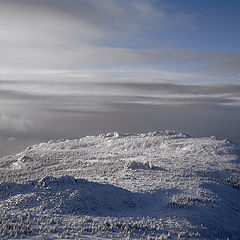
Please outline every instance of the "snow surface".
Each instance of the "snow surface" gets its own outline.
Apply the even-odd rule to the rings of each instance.
[[[194,138],[184,134],[169,130],[160,132],[152,132],[144,134],[130,134],[110,133],[97,136],[89,136],[75,140],[65,140],[51,141],[29,147],[24,151],[18,154],[0,158],[0,239],[114,239],[224,239],[240,239],[240,146],[228,140],[218,140],[214,137],[208,138]]]

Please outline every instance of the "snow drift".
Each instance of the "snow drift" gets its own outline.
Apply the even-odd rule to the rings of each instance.
[[[143,134],[130,134],[110,133],[73,140],[64,139],[35,145],[16,155],[0,158],[0,239],[17,238],[23,237],[35,239],[41,236],[51,239],[67,238],[76,239],[110,238],[163,239],[227,239],[240,239],[240,233],[240,170],[240,146],[228,140],[218,140],[214,137],[208,138],[194,138],[187,135],[173,131],[162,131]]]

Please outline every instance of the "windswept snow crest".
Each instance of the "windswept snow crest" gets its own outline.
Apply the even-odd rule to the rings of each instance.
[[[35,239],[42,237],[49,239],[99,239],[103,238],[132,239],[240,239],[240,146],[228,140],[219,140],[214,137],[206,138],[193,138],[188,135],[171,130],[138,134],[123,134],[116,132],[85,137],[80,139],[72,140],[62,139],[31,146],[21,153],[11,156],[0,158],[0,239],[16,239],[20,238]]]

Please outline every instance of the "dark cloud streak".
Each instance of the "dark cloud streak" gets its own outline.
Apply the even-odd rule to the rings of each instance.
[[[240,92],[240,85],[234,84],[202,85],[183,85],[171,83],[147,83],[146,81],[143,83],[136,82],[128,83],[113,83],[115,82],[107,83],[101,83],[107,87],[118,88],[123,88],[135,90],[137,91],[138,90],[150,92],[166,92],[170,94],[182,94],[182,95],[186,94],[203,95],[224,94],[239,94]]]

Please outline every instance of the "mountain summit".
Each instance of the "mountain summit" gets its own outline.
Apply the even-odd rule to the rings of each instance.
[[[44,236],[48,239],[61,239],[65,238],[76,239],[124,239],[128,237],[132,239],[227,239],[240,239],[240,146],[228,140],[219,140],[214,137],[206,138],[196,138],[174,131],[167,130],[140,134],[123,134],[115,132],[73,140],[62,139],[31,146],[21,153],[11,156],[0,158],[0,220],[0,239],[27,237],[29,239]]]

